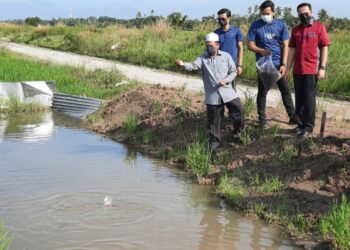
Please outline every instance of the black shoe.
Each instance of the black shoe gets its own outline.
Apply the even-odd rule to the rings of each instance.
[[[296,116],[294,115],[289,117],[291,118],[290,119],[288,124],[291,125],[298,125],[299,123],[299,122]]]
[[[234,131],[233,134],[233,141],[235,142],[239,142],[241,137],[241,132],[239,131]]]
[[[259,123],[259,127],[263,129],[267,128],[267,124],[265,120],[260,120]]]
[[[297,133],[298,138],[305,138],[312,137],[312,131],[311,131],[304,129],[303,128],[302,133],[301,131],[298,135]]]
[[[211,153],[216,152],[220,145],[218,142],[212,142],[210,145],[210,151],[213,152]]]
[[[297,126],[297,127],[292,130],[292,131],[298,135],[302,133],[303,133],[304,130],[302,126],[300,125]]]

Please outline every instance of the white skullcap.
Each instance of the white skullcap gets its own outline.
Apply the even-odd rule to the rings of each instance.
[[[206,42],[218,42],[219,40],[219,36],[215,33],[212,32],[212,33],[207,34],[206,37]]]

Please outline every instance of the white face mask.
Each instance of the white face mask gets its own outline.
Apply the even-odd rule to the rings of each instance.
[[[269,23],[271,23],[273,20],[273,16],[271,15],[262,15],[261,18],[264,22]]]

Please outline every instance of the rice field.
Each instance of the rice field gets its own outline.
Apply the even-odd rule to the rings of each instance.
[[[204,52],[204,37],[206,33],[213,31],[217,27],[213,24],[204,24],[197,26],[194,30],[190,31],[172,27],[164,21],[148,26],[141,29],[135,28],[128,28],[122,25],[115,25],[99,28],[92,26],[80,26],[68,27],[63,25],[35,27],[29,26],[23,26],[5,23],[0,23],[0,37],[5,37],[14,42],[24,43],[49,48],[109,59],[139,65],[175,71],[178,70],[174,63],[175,60],[179,58],[185,61],[191,61]],[[350,74],[349,69],[350,63],[350,33],[343,31],[334,31],[331,35],[332,45],[329,50],[329,60],[327,72],[327,78],[319,83],[319,90],[326,93],[336,94],[346,96],[350,96]],[[255,58],[253,52],[248,52],[245,45],[244,52],[244,72],[242,78],[249,79],[256,79]],[[72,91],[67,84],[65,87],[61,86],[65,91]],[[243,34],[246,34],[247,27],[242,27]],[[100,96],[105,97],[110,95],[102,92]],[[114,49],[110,49],[112,45],[115,45]],[[99,93],[93,93],[94,97]],[[84,93],[89,90],[84,89]]]

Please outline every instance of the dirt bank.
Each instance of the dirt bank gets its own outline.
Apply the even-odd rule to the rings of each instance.
[[[223,136],[223,145],[212,161],[214,169],[208,178],[194,179],[203,184],[219,185],[220,178],[224,175],[229,177],[229,181],[234,187],[237,183],[244,188],[244,195],[235,200],[231,198],[226,194],[219,191],[218,194],[229,200],[234,208],[245,213],[252,214],[270,223],[277,223],[299,245],[307,248],[332,249],[329,237],[322,236],[318,227],[319,218],[328,214],[335,199],[339,199],[343,192],[350,198],[350,120],[343,120],[328,119],[324,138],[317,137],[321,121],[318,117],[313,139],[297,140],[286,122],[288,118],[281,106],[276,108],[267,108],[269,128],[264,130],[257,128],[255,111],[248,117],[247,122],[246,134],[247,140],[235,143],[231,136],[232,126],[227,117],[222,128]],[[183,89],[169,88],[156,85],[138,88],[110,101],[97,113],[89,118],[90,127],[97,132],[105,134],[121,142],[132,144],[141,150],[156,157],[166,159],[170,162],[182,168],[187,169],[184,157],[186,147],[195,137],[196,131],[205,129],[206,119],[205,107],[203,103],[203,92],[188,92]],[[137,117],[137,129],[133,132],[128,134],[125,130],[125,121],[132,115]],[[267,191],[262,188],[264,183],[278,179],[280,186],[277,190]]]

